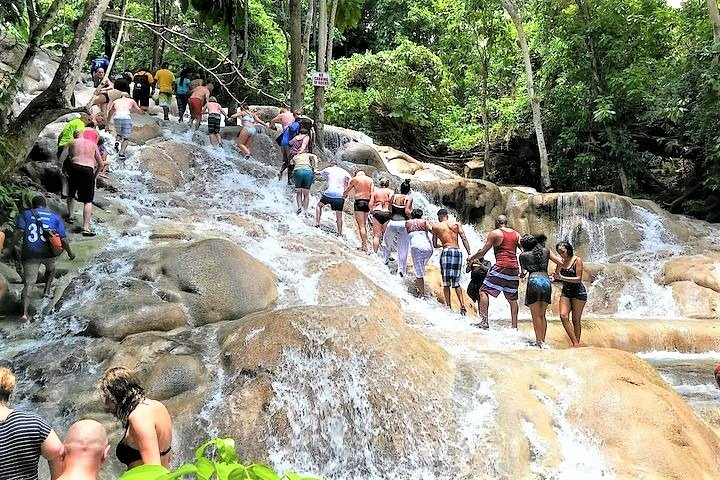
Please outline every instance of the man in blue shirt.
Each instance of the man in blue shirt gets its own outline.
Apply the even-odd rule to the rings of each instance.
[[[24,286],[22,292],[23,313],[21,320],[26,323],[29,319],[29,294],[32,287],[37,282],[40,264],[45,265],[45,281],[44,296],[49,297],[55,266],[55,259],[39,224],[46,230],[55,230],[61,238],[63,247],[72,261],[75,257],[68,242],[63,222],[58,215],[48,209],[45,198],[41,195],[37,195],[32,200],[32,208],[19,215],[17,221],[17,230],[16,235],[22,235],[23,240],[21,254],[23,270],[23,280]]]

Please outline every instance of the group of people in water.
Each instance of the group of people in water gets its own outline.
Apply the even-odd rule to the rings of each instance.
[[[48,421],[34,413],[13,409],[10,400],[16,386],[16,377],[9,368],[0,367],[0,461],[0,480],[37,480],[40,455],[47,460],[52,480],[97,480],[102,466],[109,455],[110,447],[105,427],[95,419],[81,419],[70,426],[62,440]],[[107,369],[99,383],[99,392],[107,412],[112,413],[122,426],[124,432],[115,449],[116,458],[129,469],[143,465],[156,467],[145,467],[149,476],[144,478],[156,478],[167,472],[171,458],[172,432],[172,419],[167,409],[161,402],[148,398],[135,372],[123,366]]]

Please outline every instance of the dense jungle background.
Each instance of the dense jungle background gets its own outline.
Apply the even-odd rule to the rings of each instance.
[[[720,137],[717,132],[720,85],[720,22],[715,1],[601,0],[484,1],[480,0],[309,0],[147,0],[122,2],[114,0],[108,5],[132,20],[119,47],[115,71],[157,67],[167,60],[176,74],[184,65],[209,76],[203,67],[226,77],[228,89],[238,100],[253,104],[272,104],[290,100],[292,63],[299,59],[301,68],[310,73],[317,68],[317,51],[326,50],[332,84],[325,94],[325,123],[361,130],[381,143],[395,146],[419,158],[502,184],[527,185],[554,191],[598,190],[652,198],[671,211],[719,221]],[[38,46],[59,56],[71,41],[87,2],[80,0],[14,0],[0,5],[0,35],[7,41],[28,43],[38,21],[52,13],[52,20],[39,35]],[[540,162],[527,83],[528,77],[511,12],[516,13],[525,37],[547,150],[551,186],[541,185]],[[86,63],[100,54],[112,54],[119,24],[105,17],[90,49]],[[305,88],[296,94],[307,114],[313,115],[310,77],[305,76]],[[293,27],[300,28],[301,58],[292,54]],[[318,43],[323,25],[331,27],[324,49]],[[229,69],[221,56],[227,55],[238,69]],[[227,94],[220,94],[221,102],[234,102]],[[172,35],[155,36],[152,28]],[[4,96],[3,110],[13,100]]]

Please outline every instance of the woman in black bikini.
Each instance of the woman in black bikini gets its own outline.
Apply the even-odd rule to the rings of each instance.
[[[574,255],[573,247],[567,242],[559,242],[555,247],[563,262],[556,270],[553,276],[554,280],[559,280],[563,282],[563,286],[559,306],[561,320],[574,348],[580,347],[581,327],[581,317],[587,298],[587,291],[582,283],[583,267],[583,260]],[[570,313],[572,313],[572,325],[570,321]]]
[[[381,244],[387,225],[392,216],[390,208],[392,195],[394,195],[394,191],[389,188],[390,181],[386,178],[382,178],[379,183],[381,187],[372,192],[369,202],[372,215],[373,239],[373,249],[376,254]]]
[[[121,463],[126,464],[129,469],[143,464],[169,466],[172,437],[172,420],[166,408],[161,402],[147,398],[134,373],[126,367],[112,367],[106,371],[99,386],[107,409],[123,423],[125,432],[116,449],[116,456]]]

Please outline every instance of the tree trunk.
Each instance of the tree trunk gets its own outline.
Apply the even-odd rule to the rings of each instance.
[[[237,28],[237,20],[235,0],[230,0],[229,5],[230,5],[231,17],[227,19],[228,23],[229,59],[233,65],[237,65],[238,59]],[[228,102],[228,114],[229,116],[236,113],[238,105],[234,98],[232,96]],[[236,87],[236,82],[233,82],[231,88]]]
[[[328,25],[327,44],[326,67],[327,71],[329,71],[332,58],[334,38],[334,29],[338,4],[338,0],[333,0],[331,6],[331,10],[330,19]]]
[[[482,73],[482,113],[484,145],[483,179],[487,180],[492,169],[490,162],[490,129],[489,110],[487,101],[489,92],[488,78],[489,72],[490,54],[488,50],[489,46],[487,46],[483,56],[482,63],[483,72]]]
[[[154,71],[158,69],[160,44],[160,39],[159,35],[154,35],[153,37],[152,64],[150,68]],[[160,15],[160,0],[152,0],[153,12],[153,23],[160,24],[161,20]]]
[[[706,0],[707,5],[711,24],[713,29],[713,38],[715,43],[718,43],[720,40],[720,12],[718,9],[717,0]],[[716,54],[713,58],[713,63],[717,64],[718,60],[718,55]]]
[[[49,87],[30,102],[14,122],[4,129],[1,136],[6,139],[10,144],[16,158],[22,161],[26,159],[40,133],[47,125],[61,116],[71,111],[81,111],[85,109],[70,109],[70,98],[73,92],[102,19],[104,13],[110,0],[87,0],[84,14],[75,32],[75,36],[66,50],[53,79]]]
[[[501,0],[503,6],[510,16],[516,28],[523,57],[527,80],[527,89],[531,104],[534,124],[538,146],[540,161],[540,184],[542,191],[548,191],[551,187],[551,182],[549,172],[549,161],[543,131],[541,117],[540,105],[535,93],[534,84],[534,79],[529,50],[520,13],[513,1],[514,0]]]
[[[318,27],[316,39],[317,40],[316,63],[316,70],[319,72],[326,72],[327,39],[328,35],[327,10],[326,0],[318,0]],[[317,147],[321,150],[324,148],[324,117],[325,87],[317,86],[314,89],[314,124],[316,135],[315,139]]]
[[[0,111],[0,131],[6,127],[12,112],[12,100],[16,95],[21,86],[28,69],[32,63],[33,59],[43,37],[53,22],[65,0],[54,0],[42,17],[39,23],[31,19],[29,24],[34,24],[34,29],[31,30],[25,53],[14,75],[12,80],[5,90],[0,96],[0,105],[6,105],[5,110]],[[28,0],[27,6],[29,9],[33,2]],[[32,18],[36,18],[37,12],[33,10]]]
[[[289,21],[290,25],[290,55],[291,77],[290,100],[291,109],[293,112],[302,110],[304,92],[305,72],[303,69],[303,46],[302,29],[301,6],[301,0],[290,0],[290,17]]]
[[[250,49],[249,40],[249,0],[244,0],[244,4],[243,8],[244,12],[244,21],[243,42],[243,46],[244,50],[242,60],[243,67],[247,62],[249,58],[249,47]]]
[[[305,89],[309,60],[310,48],[310,40],[314,25],[313,21],[314,17],[314,9],[316,0],[308,0],[308,7],[305,22],[305,28],[303,34],[303,41],[302,43],[303,47],[301,57],[301,63],[300,67],[302,74],[300,93],[300,102],[299,111],[302,111],[304,107]]]

